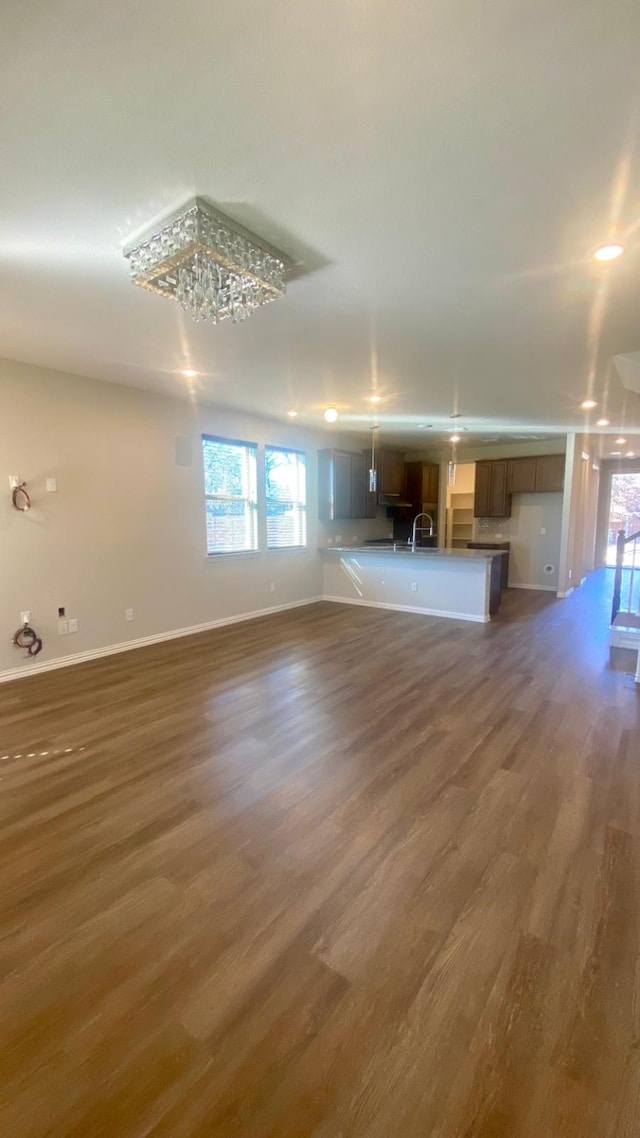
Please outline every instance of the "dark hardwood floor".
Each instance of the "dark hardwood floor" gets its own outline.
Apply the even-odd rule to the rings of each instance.
[[[635,1138],[640,1131],[640,696],[624,672],[608,668],[606,589],[600,572],[570,599],[510,590],[497,620],[486,626],[325,603],[0,687],[1,900],[0,947],[1,1134],[13,1138]]]

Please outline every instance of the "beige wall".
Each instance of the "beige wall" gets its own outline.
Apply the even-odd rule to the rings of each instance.
[[[599,463],[593,452],[588,436],[577,434],[567,436],[567,458],[563,507],[562,530],[558,591],[561,596],[579,585],[587,573],[595,567],[595,537],[599,479]]]
[[[320,529],[317,519],[317,447],[338,444],[331,433],[308,431],[295,424],[252,418],[212,407],[9,362],[0,362],[0,532],[0,673],[31,667],[10,642],[23,610],[30,610],[32,623],[46,643],[38,663],[320,596],[322,589],[322,569],[317,547],[336,524]],[[308,549],[213,558],[206,557],[203,484],[200,436],[202,432],[300,448],[308,452]],[[11,508],[8,477],[16,474],[26,481],[33,500],[33,510],[22,515]],[[390,524],[383,518],[376,522],[341,523],[348,540],[387,533]],[[60,637],[57,631],[58,606],[80,621],[79,633]],[[190,440],[191,466],[176,464],[175,438]],[[363,441],[340,437],[339,445],[360,449]],[[57,478],[57,493],[46,493],[46,478]],[[134,608],[135,621],[125,622],[125,608]]]

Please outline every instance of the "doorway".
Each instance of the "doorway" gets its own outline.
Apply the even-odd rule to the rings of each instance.
[[[616,563],[616,542],[619,530],[623,530],[628,535],[640,531],[640,472],[622,471],[611,471],[606,544],[606,565],[613,568]],[[625,563],[631,564],[634,549],[630,544],[625,551]]]

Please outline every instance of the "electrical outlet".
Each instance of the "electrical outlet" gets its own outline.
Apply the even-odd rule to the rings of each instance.
[[[68,630],[70,634],[79,632],[79,622],[78,618],[73,618],[68,621]]]
[[[56,478],[51,477],[46,479],[46,488],[47,492],[57,492],[57,482]]]
[[[69,630],[69,622],[65,619],[58,619],[58,635],[64,635],[68,634]]]
[[[134,612],[133,608],[126,608],[125,611],[125,620],[129,622],[134,621]]]
[[[276,587],[275,582],[270,582],[270,586],[269,587],[271,593],[275,592]]]
[[[414,593],[418,592],[417,591],[418,585],[417,587],[417,582],[411,582],[411,591]]]
[[[30,621],[30,610],[25,610],[20,613],[21,624],[28,624]]]

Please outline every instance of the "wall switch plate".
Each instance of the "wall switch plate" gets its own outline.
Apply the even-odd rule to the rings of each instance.
[[[79,618],[73,618],[68,621],[68,629],[69,633],[77,633],[79,630]]]
[[[270,582],[270,586],[269,587],[271,593],[275,592],[275,588],[276,588],[275,582]]]
[[[58,635],[64,635],[68,634],[69,630],[68,621],[62,618],[58,620]]]
[[[46,488],[47,492],[57,492],[57,482],[56,478],[46,478]]]
[[[540,533],[541,535],[545,535],[546,533],[546,529],[545,527],[541,527],[540,529]]]
[[[126,608],[125,611],[125,620],[129,622],[134,621],[134,612],[133,608]]]
[[[30,623],[30,610],[23,610],[20,615],[22,625]]]
[[[411,582],[411,591],[414,593],[418,592],[417,591],[417,582]]]

